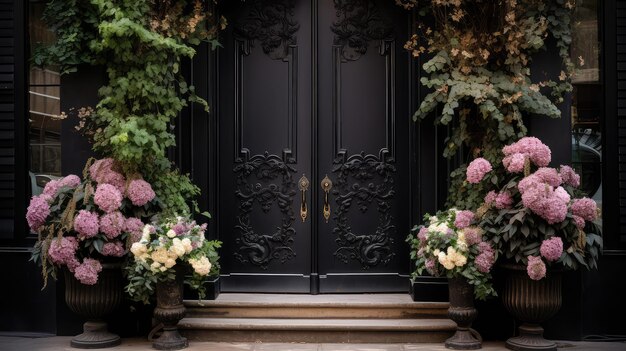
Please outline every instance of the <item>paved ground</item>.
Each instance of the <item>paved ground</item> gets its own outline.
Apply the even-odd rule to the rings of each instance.
[[[227,343],[193,342],[186,351],[284,351],[297,350],[308,351],[415,351],[422,350],[436,351],[447,350],[440,344],[317,344],[287,344],[265,343]],[[0,351],[34,351],[47,350],[52,351],[79,350],[69,347],[70,337],[59,337],[33,338],[0,336]],[[587,342],[559,342],[559,349],[567,351],[626,351],[626,343],[612,342],[614,343],[602,342],[593,343]],[[152,350],[150,343],[142,339],[123,339],[122,345],[108,350],[115,351],[129,351]],[[482,349],[486,351],[506,350],[501,342],[485,342]]]

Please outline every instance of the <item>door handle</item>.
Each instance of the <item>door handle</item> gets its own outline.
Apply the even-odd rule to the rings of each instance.
[[[300,215],[303,223],[306,219],[308,215],[308,210],[306,198],[306,193],[309,187],[310,183],[306,176],[303,174],[298,183],[299,188],[301,192],[301,198]]]
[[[323,191],[324,191],[324,196],[323,215],[325,219],[325,222],[328,223],[330,217],[331,211],[329,201],[329,193],[332,188],[333,185],[331,180],[329,179],[327,175],[326,175],[321,182],[321,186]]]

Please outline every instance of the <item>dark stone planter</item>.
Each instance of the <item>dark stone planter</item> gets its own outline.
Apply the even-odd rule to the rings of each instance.
[[[188,342],[186,338],[182,337],[178,331],[177,326],[178,322],[185,316],[186,310],[183,304],[183,284],[184,274],[179,270],[177,270],[176,279],[171,281],[158,282],[156,288],[157,302],[157,306],[154,311],[154,318],[158,321],[163,324],[163,332],[160,337],[153,341],[153,348],[160,350],[178,350],[188,347]]]
[[[445,341],[446,348],[453,349],[466,350],[481,349],[481,344],[480,335],[470,327],[477,316],[477,311],[474,306],[474,287],[463,277],[455,277],[448,280],[450,304],[448,311],[448,317],[457,323],[457,329],[454,335]]]
[[[443,277],[419,276],[412,280],[410,280],[410,295],[413,301],[426,302],[449,302],[448,293],[448,282],[447,278]]]
[[[506,342],[506,348],[519,351],[542,350],[557,351],[556,343],[543,338],[543,329],[540,324],[552,317],[558,312],[561,306],[561,279],[562,273],[558,271],[549,271],[546,277],[538,281],[531,280],[526,273],[526,267],[519,265],[504,265],[503,267],[507,272],[505,286],[502,299],[504,305],[511,315],[523,322],[519,329],[519,336],[509,338]]]
[[[99,275],[98,282],[94,285],[87,285],[80,283],[69,270],[64,272],[65,282],[66,287],[65,294],[65,299],[66,303],[72,312],[86,317],[88,321],[83,326],[83,333],[74,337],[71,341],[71,346],[77,348],[91,349],[112,347],[119,345],[121,341],[119,336],[108,331],[107,324],[102,319],[116,310],[119,306],[122,300],[123,289],[122,284],[121,268],[119,264],[103,264],[103,269]]]
[[[219,296],[220,292],[220,276],[209,276],[203,284],[206,289],[206,296],[203,298],[206,300],[215,300]],[[198,300],[198,295],[196,291],[190,289],[186,284],[184,287],[184,300]]]

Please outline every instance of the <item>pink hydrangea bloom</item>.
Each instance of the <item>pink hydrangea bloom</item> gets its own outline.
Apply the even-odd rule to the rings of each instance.
[[[26,217],[28,224],[32,231],[36,231],[44,224],[46,219],[50,214],[50,207],[48,201],[49,197],[43,194],[39,196],[34,196],[31,200],[27,210]]]
[[[494,190],[488,192],[484,199],[484,202],[488,205],[490,205],[494,203],[497,196],[497,194]]]
[[[417,235],[417,237],[422,245],[425,245],[427,238],[428,231],[427,227],[422,227],[419,231]]]
[[[126,219],[124,226],[124,231],[130,234],[130,241],[133,243],[139,241],[142,235],[142,231],[145,224],[138,218],[131,217]]]
[[[561,165],[560,168],[560,175],[564,184],[567,184],[574,187],[578,187],[580,184],[580,176],[569,166],[565,165]]]
[[[529,157],[532,163],[539,167],[545,167],[551,162],[551,150],[537,138],[533,137],[525,137],[514,143],[504,147],[503,152],[505,156],[509,156],[518,153]]]
[[[74,220],[74,230],[78,233],[81,238],[89,238],[93,237],[97,235],[99,231],[99,221],[98,214],[96,213],[85,210],[80,210],[76,216]]]
[[[98,273],[100,273],[102,269],[100,262],[94,259],[86,258],[83,263],[76,267],[74,273],[75,278],[83,284],[88,285],[95,285],[98,280]]]
[[[546,268],[545,264],[540,257],[532,256],[528,256],[527,273],[529,277],[533,280],[540,280],[545,277],[546,273]]]
[[[565,220],[567,213],[567,203],[563,201],[555,196],[550,196],[539,201],[537,205],[529,208],[538,215],[546,220],[548,224],[552,224],[559,223]]]
[[[115,161],[110,158],[104,158],[106,159],[97,160],[90,166],[89,171],[92,179],[96,181],[99,184],[109,184],[114,186],[122,193],[124,193],[125,186],[126,181],[123,175],[118,172],[114,170],[115,166]]]
[[[521,153],[514,153],[510,155],[503,158],[503,164],[509,173],[518,173],[524,171],[526,156]]]
[[[465,240],[468,246],[474,245],[480,243],[482,239],[482,237],[481,230],[477,227],[465,227],[463,231],[465,236]]]
[[[572,203],[571,208],[573,215],[579,216],[588,221],[593,221],[597,219],[598,213],[597,209],[597,205],[595,201],[589,198],[583,197],[585,198],[575,199]]]
[[[43,193],[52,197],[55,197],[58,191],[61,187],[61,183],[60,180],[51,180],[47,183],[46,184],[43,190]]]
[[[569,194],[563,187],[560,186],[555,189],[554,190],[554,196],[561,200],[561,201],[568,204],[571,198]]]
[[[519,181],[517,186],[520,193],[524,193],[529,189],[534,188],[538,186],[545,186],[537,176],[533,174],[532,174],[528,176]]]
[[[540,250],[541,256],[545,258],[548,262],[552,262],[558,260],[561,256],[563,252],[563,243],[561,237],[552,237],[552,238],[544,240],[541,245]]]
[[[135,206],[142,206],[154,199],[155,193],[149,183],[141,179],[137,179],[130,182],[128,186],[127,193],[128,197]]]
[[[475,158],[468,166],[466,172],[467,181],[471,183],[479,183],[483,179],[485,175],[492,170],[492,165],[486,159],[482,158]]]
[[[572,215],[574,223],[578,229],[582,230],[585,226],[585,220],[581,217],[576,215]]]
[[[493,251],[485,251],[476,256],[476,257],[474,262],[478,270],[483,273],[488,273],[491,269],[495,261],[495,256]]]
[[[105,212],[108,213],[115,211],[119,209],[122,203],[123,197],[119,190],[115,186],[108,184],[104,183],[98,185],[94,197],[94,203],[101,209]]]
[[[556,169],[547,167],[542,167],[534,172],[534,175],[538,177],[543,182],[553,187],[557,187],[562,184],[562,180],[559,174]]]
[[[460,229],[468,227],[474,219],[475,216],[473,212],[468,210],[462,210],[464,211],[460,211],[456,212],[455,221],[455,226]]]
[[[438,274],[436,267],[436,263],[435,259],[431,258],[425,261],[425,267],[428,273],[434,276],[437,276]]]
[[[52,262],[59,265],[65,265],[69,263],[72,265],[74,260],[76,260],[75,255],[78,248],[78,243],[75,237],[63,237],[62,236],[60,240],[56,237],[51,240],[50,245],[48,249],[48,257],[50,260]]]
[[[479,253],[489,252],[494,253],[494,250],[490,244],[484,241],[483,241],[479,243],[478,248]]]
[[[59,180],[59,182],[61,187],[63,187],[76,188],[81,182],[80,178],[76,175],[71,174]]]
[[[509,191],[505,191],[500,193],[496,196],[495,203],[495,207],[499,209],[507,209],[511,207],[513,203],[513,199]]]
[[[187,226],[183,223],[178,223],[171,228],[173,229],[176,234],[177,235],[181,235],[188,231],[188,230]]]
[[[120,257],[124,256],[126,252],[124,245],[121,241],[116,241],[112,242],[108,242],[103,245],[101,253],[105,256]]]
[[[100,231],[110,240],[114,239],[121,234],[124,228],[125,223],[125,219],[123,215],[118,211],[108,213],[100,217]]]

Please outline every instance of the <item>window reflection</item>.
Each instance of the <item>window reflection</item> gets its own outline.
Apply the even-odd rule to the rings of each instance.
[[[61,176],[61,124],[62,120],[60,106],[60,76],[58,70],[54,67],[31,67],[29,74],[29,109],[28,113],[29,123],[29,149],[31,190],[33,195],[39,194],[48,181]],[[54,35],[47,27],[42,18],[45,2],[29,2],[29,19],[30,53],[39,45],[45,45],[54,41]]]
[[[571,111],[572,125],[572,165],[581,176],[581,188],[602,207],[602,126],[601,122],[602,102],[599,60],[598,11],[598,0],[577,0],[573,21],[572,30],[571,58],[576,67],[572,82],[574,87]],[[601,225],[603,220],[599,219],[597,224]]]

